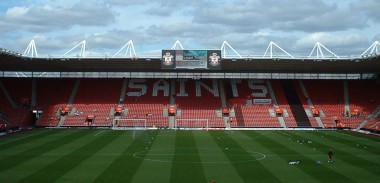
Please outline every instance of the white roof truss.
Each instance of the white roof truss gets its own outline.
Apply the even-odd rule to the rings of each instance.
[[[263,56],[263,58],[274,58],[287,57],[294,58],[294,57],[279,46],[275,43],[272,41],[271,41],[268,46]],[[283,53],[285,53],[285,55],[278,55],[276,52],[276,48],[280,50]]]
[[[26,49],[23,54],[24,55],[32,57],[38,57],[38,54],[37,49],[35,43],[36,42],[32,39],[28,45]]]
[[[233,56],[239,56],[237,57],[241,58],[243,57],[226,41],[224,41],[221,47],[221,53],[223,58],[227,58]],[[233,55],[229,54],[230,49],[235,55]]]
[[[184,50],[184,48],[180,42],[181,41],[177,40],[176,41],[171,48],[173,50]]]
[[[323,58],[327,58],[325,53],[323,52],[327,51],[329,54],[330,55],[329,58],[339,58],[339,56],[338,56],[327,48],[322,44],[319,42],[317,42],[314,46],[309,56],[307,57]],[[312,55],[315,54],[315,56]]]
[[[368,55],[372,55],[372,54],[376,55],[380,54],[380,45],[379,41],[375,41],[370,47],[361,54],[362,57]]]
[[[79,47],[80,45],[81,49],[78,55],[76,56],[84,58],[85,57],[86,47],[86,41],[84,40],[82,41],[68,51],[61,56],[62,57],[63,57],[70,53],[78,47]]]
[[[113,58],[117,57],[117,55],[125,49],[125,53],[124,57],[127,58],[135,58],[137,56],[135,50],[133,43],[132,39],[131,41],[130,39],[114,56],[113,54]]]
[[[16,76],[19,77],[26,77],[24,78],[28,77],[22,72],[15,72]]]

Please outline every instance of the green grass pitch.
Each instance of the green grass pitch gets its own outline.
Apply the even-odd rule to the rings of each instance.
[[[14,182],[37,183],[50,182],[122,182],[145,183],[208,183],[214,178],[217,183],[284,182],[342,182],[346,183],[355,182],[380,182],[380,139],[344,131],[226,131],[142,130],[138,131],[86,130],[72,129],[68,130],[48,129],[36,129],[0,138],[0,183]],[[327,163],[327,153],[330,148],[334,151],[333,163]],[[289,165],[288,160],[301,160],[299,165]],[[316,162],[321,160],[322,164]]]

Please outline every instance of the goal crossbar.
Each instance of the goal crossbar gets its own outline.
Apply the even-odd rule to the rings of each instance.
[[[139,129],[146,130],[147,128],[147,120],[145,119],[114,119],[112,125],[113,123],[112,129],[115,130],[132,129]]]
[[[209,123],[208,119],[175,119],[175,121],[174,125],[175,129],[204,129],[208,130],[209,128]]]

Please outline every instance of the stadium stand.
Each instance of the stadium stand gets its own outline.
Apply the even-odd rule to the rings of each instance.
[[[124,116],[123,114],[120,119],[147,119],[147,126],[158,126],[165,127],[169,126],[169,121],[168,117],[163,115],[163,110],[169,106],[169,80],[159,79],[161,80],[147,79],[130,79],[127,83],[127,89],[125,93],[125,99],[122,101],[123,107],[126,111]]]
[[[67,105],[70,96],[74,87],[75,83],[75,79],[38,79],[36,83],[37,83],[37,107],[43,111],[39,119],[36,123],[37,126],[57,126],[60,120],[62,108]]]
[[[111,108],[115,107],[118,103],[122,85],[122,79],[81,79],[76,81],[79,82],[77,91],[70,94],[73,95],[73,99],[72,103],[67,103],[68,106],[70,106],[71,110],[64,121],[63,126],[111,126],[111,122],[114,116],[110,112]]]
[[[218,85],[218,80],[214,79],[212,80],[179,80],[182,81],[176,83],[176,91],[174,99],[175,100],[175,104],[180,111],[180,115],[175,116],[176,119],[208,119],[209,123],[209,127],[225,127],[224,121],[222,116],[217,117],[217,110],[222,108],[222,104],[219,90]],[[181,82],[185,85],[181,88]]]
[[[271,104],[262,103],[258,105],[253,105],[252,99],[255,97],[263,99],[267,99],[272,100],[272,98],[267,88],[268,88],[266,82],[263,80],[255,80],[250,82],[249,80],[233,80],[236,85],[236,91],[239,91],[233,95],[230,95],[230,102],[232,105],[235,112],[236,117],[232,118],[231,127],[280,127],[280,123],[278,119],[275,115],[270,116],[270,110],[273,110],[275,106]],[[257,89],[250,89],[250,87],[255,88]],[[234,93],[232,91],[228,93]]]
[[[361,124],[363,129],[378,130],[379,126],[378,116],[370,115],[379,108],[378,82],[374,81],[366,81],[352,80],[348,81],[336,80],[259,80],[237,79],[141,79],[72,79],[36,78],[32,79],[24,78],[1,78],[0,113],[1,121],[8,121],[12,127],[18,127],[30,114],[30,110],[37,109],[43,111],[35,125],[40,127],[51,126],[96,126],[111,127],[113,119],[147,119],[147,126],[174,127],[174,120],[181,119],[208,119],[210,128],[258,128],[307,127],[320,128],[326,128],[337,127],[338,122],[346,128],[358,128]],[[296,116],[295,109],[299,113],[303,113],[306,123]],[[256,99],[264,99],[267,103],[256,103]],[[291,105],[295,105],[299,108],[296,109]],[[173,109],[174,117],[170,114]],[[321,124],[316,120],[320,118]]]
[[[102,127],[110,128],[115,125],[128,126],[129,120],[144,120],[150,128],[154,126],[174,128],[182,120],[207,120],[210,128],[218,128],[352,128],[378,130],[379,124],[380,99],[379,90],[380,59],[377,53],[352,57],[322,58],[300,57],[252,57],[248,56],[228,57],[225,52],[222,59],[214,66],[207,60],[197,60],[197,55],[189,56],[188,65],[181,63],[178,68],[166,65],[161,56],[155,57],[113,58],[107,56],[103,58],[81,57],[32,57],[3,49],[0,52],[0,120],[13,128],[23,128],[27,126],[48,127]],[[211,50],[173,50],[173,53],[207,53]],[[181,124],[194,127],[200,124],[185,122]],[[184,56],[179,54],[179,59]]]

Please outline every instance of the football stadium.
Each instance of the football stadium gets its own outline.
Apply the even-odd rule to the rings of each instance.
[[[273,42],[269,44],[266,52],[260,56],[242,56],[225,41],[220,49],[198,50],[184,49],[178,40],[171,49],[162,49],[161,55],[147,57],[137,56],[131,40],[112,57],[91,57],[85,55],[85,40],[61,56],[53,57],[39,57],[33,40],[23,54],[1,48],[0,59],[0,120],[1,124],[0,153],[0,182],[212,182],[318,182],[375,182],[380,179],[380,141],[379,137],[380,117],[380,46],[377,41],[360,55],[353,57],[338,56],[320,43],[315,45],[309,56],[295,57]],[[332,160],[328,159],[328,150],[333,152]],[[69,54],[79,51],[74,57]]]

